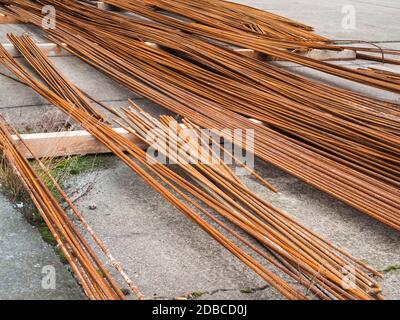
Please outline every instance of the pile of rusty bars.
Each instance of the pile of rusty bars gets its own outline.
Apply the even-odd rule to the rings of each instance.
[[[22,140],[17,131],[2,119],[0,122],[0,149],[2,156],[13,169],[25,187],[38,211],[48,227],[71,268],[78,281],[88,298],[100,300],[109,300],[124,299],[124,295],[116,282],[111,276],[97,255],[58,201],[29,162],[23,157],[16,146],[16,142],[12,135],[16,135]],[[112,257],[105,247],[97,237],[54,179],[46,169],[43,163],[39,162],[43,170],[52,181],[69,206],[77,215],[86,229],[88,230],[96,241],[107,252],[108,257]],[[118,267],[118,263],[114,259],[113,264]]]
[[[58,77],[63,77],[54,67],[49,60],[27,36],[17,37],[8,37],[20,51],[26,60],[40,76],[45,85],[36,79],[2,49],[1,54],[3,65],[20,81],[26,84],[69,115],[100,141],[167,200],[195,222],[204,230],[269,284],[289,299],[306,299],[314,296],[324,299],[382,299],[381,288],[368,273],[373,273],[376,277],[380,274],[299,224],[289,217],[255,195],[238,179],[230,168],[223,164],[210,166],[200,163],[185,165],[178,161],[179,166],[197,183],[195,184],[162,164],[149,160],[147,153],[129,140],[117,133],[107,124],[90,113],[91,105],[85,105],[81,108],[71,103],[72,95],[79,96],[81,91],[67,81],[59,81]],[[168,128],[175,128],[175,145],[186,143],[188,138],[173,119],[163,116],[159,122],[135,106],[136,110],[131,108],[122,111],[114,110],[120,124],[139,138],[144,140],[148,130],[157,128],[160,134]],[[306,294],[282,279],[275,273],[279,270],[307,289]],[[198,125],[186,119],[185,123],[190,129],[199,130]],[[188,155],[183,154],[185,164],[189,163]],[[193,144],[192,148],[200,148],[199,144]],[[352,271],[349,282],[349,267]],[[161,144],[159,151],[163,152]],[[228,238],[234,236],[234,241]]]
[[[400,173],[399,109],[396,105],[331,86],[296,75],[271,64],[240,55],[212,42],[203,35],[189,34],[163,24],[135,18],[118,13],[104,11],[78,1],[37,1],[41,4],[17,0],[7,7],[9,14],[41,27],[42,20],[41,5],[48,4],[55,5],[57,12],[57,28],[45,30],[50,40],[64,46],[73,53],[137,93],[206,128],[255,129],[255,154],[262,159],[277,166],[323,191],[394,228],[400,230],[400,212],[399,195]],[[363,74],[368,79],[367,84],[379,78],[399,88],[398,82]],[[261,42],[271,47],[269,38],[260,38]],[[279,47],[278,52],[298,56]],[[358,72],[348,69],[351,74],[357,78]],[[136,1],[121,1],[119,5],[132,3]],[[263,123],[254,123],[250,118],[257,119]],[[135,8],[123,7],[136,13]]]
[[[152,20],[177,29],[199,36],[210,38],[244,48],[252,49],[276,59],[286,60],[292,62],[347,79],[396,92],[400,92],[399,85],[372,75],[366,75],[360,72],[339,66],[301,56],[283,49],[293,49],[302,51],[311,48],[341,51],[343,47],[326,44],[323,39],[315,36],[302,37],[298,35],[293,38],[286,36],[278,37],[270,33],[265,34],[257,32],[244,31],[237,27],[230,26],[229,23],[223,22],[223,12],[232,18],[233,14],[227,13],[226,9],[217,2],[212,5],[213,1],[203,0],[178,1],[172,0],[107,0],[105,2],[146,17]],[[158,11],[160,9],[169,13],[176,14],[189,20],[181,20]],[[358,51],[380,52],[380,49],[360,48],[351,48]],[[271,25],[280,28],[282,27],[275,19]],[[289,30],[296,31],[300,29],[289,25]],[[399,54],[397,50],[389,50],[388,52]],[[387,52],[382,48],[382,52]],[[200,11],[199,6],[203,7]]]
[[[185,124],[191,128],[236,129],[255,129],[255,155],[327,193],[400,231],[400,205],[399,200],[400,170],[400,113],[397,105],[307,79],[284,70],[270,63],[243,56],[232,51],[221,42],[254,49],[275,58],[287,60],[354,81],[396,92],[400,92],[400,85],[395,78],[375,73],[351,70],[300,56],[295,52],[315,48],[338,50],[343,49],[312,33],[311,28],[284,18],[224,1],[169,1],[165,0],[127,1],[105,1],[154,21],[139,19],[135,16],[101,10],[79,1],[35,1],[7,1],[6,13],[42,28],[42,5],[54,5],[57,13],[57,29],[45,29],[48,38],[97,68],[127,87],[185,118]],[[200,189],[164,165],[150,165],[144,151],[112,130],[103,117],[90,103],[88,98],[61,75],[28,37],[9,37],[48,86],[42,85],[4,52],[2,61],[17,78],[28,85],[77,121],[163,196],[287,298],[303,299],[308,297],[262,265],[267,261],[307,288],[316,296],[323,299],[362,299],[381,298],[379,285],[362,269],[378,274],[300,225],[256,196],[241,183],[226,166],[182,166],[183,170],[200,185]],[[162,129],[174,121],[164,116],[159,122],[136,107],[122,112],[114,110],[120,124],[142,139],[151,127]],[[349,266],[357,265],[355,287],[342,286]],[[222,217],[263,245],[259,248],[225,224]],[[227,237],[219,228],[233,236],[258,256],[258,261]],[[215,224],[218,228],[209,223],[186,203],[192,205]],[[176,129],[177,143],[185,138],[180,130]],[[170,13],[179,15],[185,19],[172,18]],[[199,10],[197,4],[202,4],[204,10]],[[196,201],[187,197],[188,192]]]

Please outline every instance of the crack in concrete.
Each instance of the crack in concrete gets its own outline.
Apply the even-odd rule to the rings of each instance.
[[[213,295],[220,292],[231,292],[238,291],[242,293],[246,293],[249,294],[264,290],[270,287],[269,285],[265,285],[265,286],[253,288],[237,289],[217,289],[210,292],[204,292],[203,296],[204,295],[206,294],[210,295]]]
[[[206,295],[212,295],[216,294],[220,292],[238,292],[247,294],[251,294],[257,292],[265,290],[271,287],[270,285],[265,285],[261,287],[249,288],[245,288],[241,289],[235,288],[236,289],[230,288],[223,288],[215,289],[211,291],[194,291],[191,293],[186,294],[179,296],[156,296],[151,299],[153,300],[178,300],[184,298],[190,300],[195,300]]]
[[[394,264],[396,265],[392,265],[385,267],[383,270],[379,271],[384,274],[392,273],[396,273],[400,271],[400,265],[398,264]]]

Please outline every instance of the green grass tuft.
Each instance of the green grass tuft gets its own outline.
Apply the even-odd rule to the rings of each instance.
[[[106,276],[104,272],[101,270],[99,269],[97,270],[99,275],[103,278],[107,277]]]
[[[192,298],[195,299],[199,298],[205,294],[205,292],[192,292],[191,295]]]
[[[125,288],[122,288],[120,289],[124,296],[129,296],[131,293],[129,289]]]
[[[24,205],[19,210],[31,224],[37,227],[44,241],[52,246],[56,254],[62,263],[67,264],[68,262],[61,250],[57,245],[57,241],[54,238],[50,230],[33,204],[28,193],[25,189],[19,178],[2,158],[0,160],[0,179],[1,187],[0,191],[4,192],[10,199],[14,203],[21,203]],[[58,184],[63,188],[64,183],[69,177],[87,172],[96,169],[103,168],[109,166],[113,157],[109,155],[100,155],[96,156],[76,156],[59,159],[52,159],[45,161],[45,165]],[[31,161],[31,164],[38,175],[46,186],[53,194],[58,202],[61,203],[63,199],[54,184],[44,171],[36,161]]]
[[[47,243],[53,246],[55,246],[57,245],[57,241],[56,241],[47,225],[43,222],[42,224],[38,226],[38,229],[41,235],[43,240]]]
[[[68,261],[62,251],[60,247],[57,246],[53,248],[55,253],[59,258],[62,263],[66,265],[67,263],[68,265]]]

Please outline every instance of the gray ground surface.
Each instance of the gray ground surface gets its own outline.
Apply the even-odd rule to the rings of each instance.
[[[314,27],[317,33],[332,39],[353,39],[371,41],[400,41],[399,25],[397,17],[400,13],[400,2],[396,0],[334,0],[336,1],[323,0],[237,0],[233,1],[273,12],[301,22]],[[345,15],[342,11],[344,7],[349,5],[355,7],[356,17],[356,29],[342,29],[342,20]]]
[[[265,287],[263,282],[188,220],[177,210],[167,204],[164,200],[123,165],[116,161],[111,167],[76,177],[70,181],[69,191],[74,191],[92,182],[94,189],[79,200],[78,204],[83,213],[131,277],[150,298],[169,298],[194,292],[205,292],[201,299],[275,299],[280,297],[271,288]],[[277,207],[296,217],[299,221],[359,258],[365,260],[379,270],[400,264],[399,235],[388,228],[275,168],[265,163],[257,163],[257,170],[267,179],[276,185],[280,190],[278,194],[271,193],[251,178],[245,180],[250,187]],[[400,9],[398,0],[340,0],[336,1],[294,0],[281,1],[277,0],[243,0],[239,2],[269,10],[314,26],[319,34],[332,38],[386,41],[380,45],[390,48],[400,48],[400,26],[397,20]],[[0,110],[23,128],[33,121],[45,121],[54,116],[54,109],[30,91],[0,76]],[[117,106],[126,105],[126,98],[138,98],[135,94],[116,84],[73,57],[51,58],[61,70],[85,90],[96,98]],[[361,92],[393,101],[399,101],[397,95],[353,83],[288,63],[280,63],[290,70]],[[397,270],[387,273],[383,283],[385,296],[390,299],[400,299],[400,275]],[[344,30],[341,26],[343,15],[341,11],[344,5],[353,5],[356,10],[357,26],[356,30]],[[353,68],[361,66],[372,66],[400,72],[400,68],[373,62],[360,61],[356,63],[347,61],[337,63]],[[137,99],[138,103],[152,110],[153,114],[162,113],[160,108],[142,99]],[[0,35],[17,28],[0,24]],[[96,204],[97,210],[89,210],[90,204]]]
[[[254,299],[275,299],[280,297],[270,288],[265,287],[262,281],[213,240],[168,203],[124,165],[116,159],[114,165],[102,170],[77,177],[69,182],[69,191],[86,190],[87,184],[92,184],[94,188],[77,202],[79,208],[132,278],[148,297],[169,298],[189,294],[193,292],[206,292],[201,298]],[[383,271],[389,267],[400,264],[400,235],[396,232],[281,171],[258,161],[256,170],[265,178],[279,188],[279,193],[273,194],[251,176],[244,179],[248,186],[264,199],[293,216],[303,224],[377,269]],[[388,272],[383,283],[385,296],[389,299],[400,299],[400,271]],[[90,205],[96,205],[96,210],[89,210]]]
[[[14,209],[6,198],[0,194],[0,293],[0,299],[21,299],[28,300],[32,299],[36,300],[61,299],[83,299],[84,297],[81,290],[65,265],[61,263],[59,258],[50,246],[43,241],[37,229],[30,225],[20,213]],[[46,271],[47,265],[55,268],[55,289],[43,289],[42,282],[47,273],[41,273]]]

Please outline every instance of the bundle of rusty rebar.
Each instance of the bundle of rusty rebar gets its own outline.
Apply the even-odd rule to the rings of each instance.
[[[389,79],[392,81],[399,82],[400,84],[400,73],[398,73],[386,70],[374,68],[368,67],[370,68],[359,68],[358,70],[361,72],[368,74],[373,74],[377,76],[379,76],[385,79]]]
[[[271,38],[286,40],[328,40],[311,32],[312,28],[295,21],[267,12],[259,10],[259,11],[232,3],[224,1],[212,1],[208,0],[194,1],[150,1],[135,2],[139,6],[136,10],[141,10],[141,14],[147,14],[146,8],[154,10],[162,10],[166,12],[170,12],[193,20],[192,22],[199,23],[232,32],[241,31],[265,35]],[[109,1],[110,4],[121,6],[125,6],[129,2],[113,1]],[[133,1],[128,4],[134,4]]]
[[[294,220],[261,199],[251,191],[238,179],[230,168],[224,164],[215,151],[209,147],[209,141],[204,139],[199,127],[184,119],[184,123],[189,132],[182,129],[172,117],[160,116],[160,122],[133,104],[134,108],[124,109],[124,115],[120,114],[121,119],[125,120],[129,126],[122,126],[145,142],[151,134],[157,136],[150,140],[158,143],[151,146],[166,157],[176,156],[178,166],[190,177],[199,184],[200,189],[184,188],[196,201],[202,201],[210,206],[220,215],[256,239],[269,250],[264,253],[235,233],[232,233],[252,249],[299,282],[307,287],[310,283],[313,272],[304,265],[304,258],[310,254],[311,260],[323,258],[316,263],[326,267],[332,257],[338,258],[337,254],[332,254],[333,246],[298,224]],[[318,276],[313,280],[319,284],[321,288],[310,287],[310,291],[320,298],[327,299],[332,295],[339,299],[344,294],[343,287],[336,292],[338,283],[334,286]],[[323,251],[318,250],[323,247],[332,253],[318,257]],[[277,249],[276,245],[288,251],[288,255]],[[335,270],[343,270],[345,264],[339,264]],[[225,224],[220,221],[217,223],[229,231]],[[290,255],[298,257],[292,261]],[[205,212],[211,219],[218,221]],[[288,249],[294,244],[293,251]],[[219,146],[223,154],[225,149]],[[332,271],[336,268],[326,268]],[[193,150],[188,154],[187,149]],[[278,234],[282,233],[283,237]]]
[[[189,32],[197,32],[206,37],[222,37],[224,42],[232,43],[233,40],[237,44],[241,41],[247,41],[251,39],[260,44],[265,44],[278,48],[284,48],[297,53],[306,51],[311,48],[317,48],[336,51],[351,50],[358,52],[366,52],[399,55],[400,51],[376,47],[370,48],[351,46],[340,46],[341,41],[334,41],[318,35],[312,32],[312,28],[295,21],[267,12],[224,1],[196,0],[183,0],[179,1],[165,0],[148,0],[144,1],[132,0],[108,0],[104,2],[126,10],[131,11],[169,26]]]
[[[116,13],[108,12],[72,1],[65,5],[52,1],[57,6],[58,18],[57,30],[48,30],[49,38],[58,43],[68,43],[67,49],[109,75],[129,88],[204,127],[221,129],[228,128],[254,129],[256,133],[255,151],[256,155],[396,229],[400,229],[400,205],[398,200],[399,166],[399,114],[398,107],[392,104],[360,95],[353,92],[328,86],[237,54],[202,40],[150,22],[138,21]],[[11,6],[10,10],[22,19],[41,26],[40,7],[30,2],[23,5]],[[178,50],[188,58],[184,59],[160,48],[149,47],[144,41],[151,41],[168,48]],[[254,123],[242,115],[260,120],[269,126]]]
[[[353,81],[395,92],[400,92],[400,87],[398,83],[372,75],[368,75],[342,66],[334,65],[329,63],[308,58],[286,50],[292,48],[299,50],[303,50],[309,48],[315,48],[335,50],[342,50],[343,48],[331,46],[314,41],[282,40],[267,37],[261,34],[252,34],[248,32],[243,32],[239,29],[230,30],[222,29],[218,24],[215,19],[210,18],[206,20],[212,25],[207,24],[195,23],[199,17],[199,13],[191,8],[190,3],[197,2],[196,0],[185,2],[185,4],[180,3],[184,8],[180,10],[176,9],[175,2],[171,0],[148,0],[144,2],[140,0],[107,0],[106,2],[121,8],[147,17],[154,21],[170,26],[189,33],[238,46],[255,50],[277,59],[282,59]],[[174,18],[152,9],[151,4],[157,7],[161,7],[165,10],[176,12],[183,16],[191,18],[194,21],[187,21]],[[41,1],[41,3],[51,3],[55,4],[59,1]],[[356,48],[359,50],[377,50],[370,49]],[[207,6],[204,6],[204,11],[207,12]]]
[[[62,207],[37,173],[30,164],[21,154],[16,146],[15,140],[12,136],[12,134],[16,135],[21,139],[17,131],[4,121],[4,117],[0,121],[0,150],[8,165],[12,167],[15,173],[21,181],[41,216],[47,225],[63,254],[67,260],[75,276],[88,298],[99,300],[111,300],[124,299],[124,295],[118,285],[112,277],[92,248],[88,243]],[[53,183],[62,194],[64,198],[74,211],[79,215],[79,213],[54,179],[52,178]],[[97,239],[95,235],[86,222],[84,227],[91,232],[92,236]],[[82,216],[80,216],[81,221],[85,222]],[[118,265],[115,259],[113,264]],[[104,245],[102,249],[107,250]]]
[[[177,162],[198,184],[194,184],[162,164],[149,160],[147,153],[126,138],[115,132],[110,126],[94,117],[88,112],[91,108],[79,108],[63,98],[67,92],[79,95],[79,90],[67,81],[61,81],[59,86],[53,86],[52,81],[61,75],[39,49],[26,36],[18,38],[12,37],[22,54],[40,76],[45,85],[38,81],[1,48],[2,62],[15,77],[29,86],[74,119],[106,146],[146,182],[196,223],[233,254],[286,297],[292,299],[305,299],[309,297],[286,282],[266,267],[264,263],[268,262],[288,275],[304,286],[317,297],[325,299],[382,299],[379,286],[363,269],[380,277],[380,274],[300,225],[292,219],[256,196],[240,181],[226,165],[222,164],[209,166],[200,162],[194,165],[187,165]],[[143,140],[148,130],[156,128],[161,133],[167,129],[170,124],[176,134],[172,136],[178,146],[187,141],[187,137],[170,117],[162,117],[161,123],[140,110],[126,109],[124,115],[114,109],[114,113],[127,122],[126,128]],[[226,219],[232,224],[259,242],[262,246],[247,239],[221,219]],[[198,126],[187,120],[186,125],[198,131]],[[229,240],[228,235],[235,236],[235,241]],[[192,148],[200,148],[199,144],[192,144]],[[208,223],[202,216],[202,214],[212,221]],[[187,155],[182,154],[183,160],[188,160]],[[238,239],[242,246],[235,243]],[[161,144],[159,152],[163,152]]]

